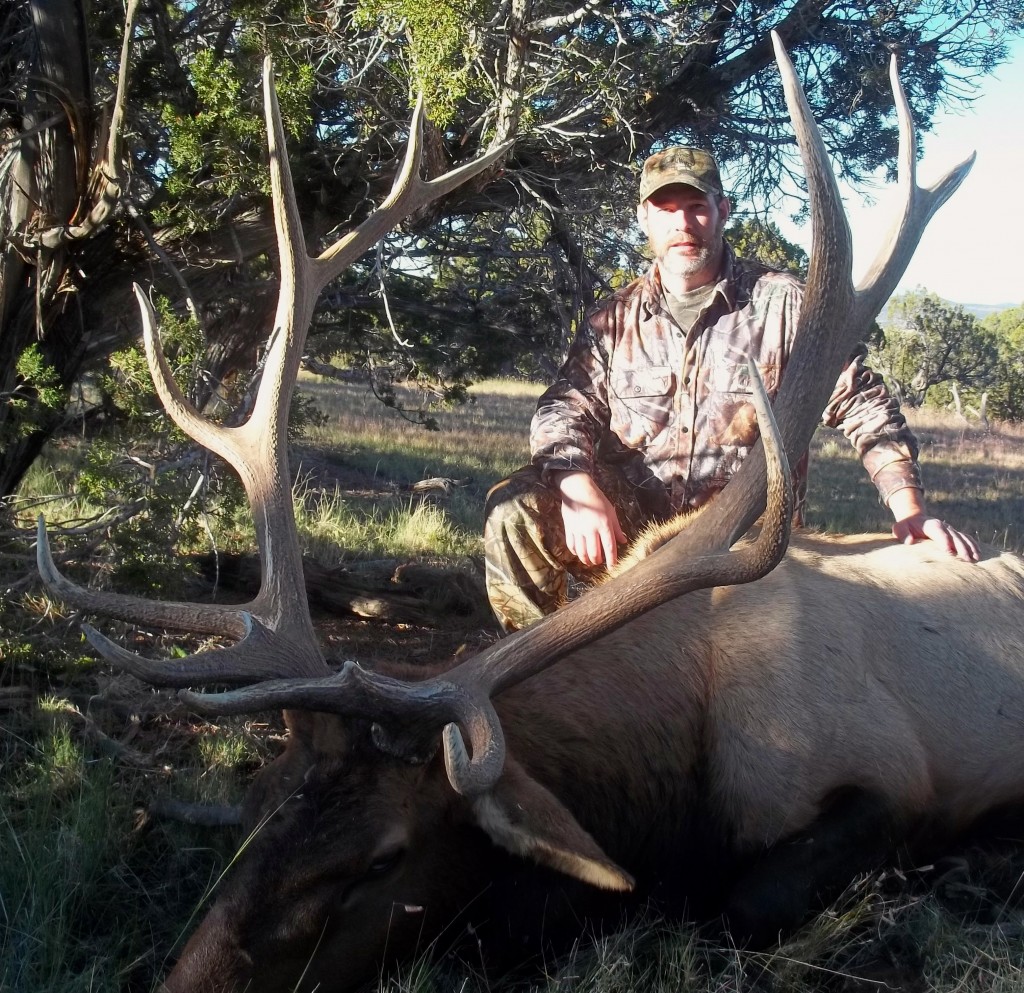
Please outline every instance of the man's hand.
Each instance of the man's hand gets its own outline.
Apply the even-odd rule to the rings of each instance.
[[[558,485],[562,500],[562,514],[567,549],[585,565],[615,565],[618,555],[617,543],[627,541],[618,521],[615,508],[586,472],[570,472],[559,478]]]
[[[979,547],[971,537],[957,530],[939,518],[919,514],[897,521],[893,526],[892,531],[897,540],[907,544],[912,544],[922,540],[933,540],[949,553],[967,562],[978,562],[980,554]]]
[[[925,509],[919,491],[913,488],[906,488],[895,492],[889,500],[889,506],[896,519],[892,529],[894,537],[903,543],[911,544],[924,540],[932,540],[952,555],[969,562],[978,562],[980,555],[979,545],[971,537],[957,530],[942,520],[929,515]]]

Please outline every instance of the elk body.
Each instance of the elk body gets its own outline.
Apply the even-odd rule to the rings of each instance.
[[[932,843],[947,839],[993,808],[1024,800],[1024,564],[1016,555],[989,555],[976,567],[919,546],[895,545],[888,536],[797,537],[782,564],[758,583],[698,592],[660,607],[504,693],[495,702],[508,743],[505,770],[493,789],[474,799],[453,792],[439,756],[419,766],[383,754],[372,743],[369,722],[329,715],[295,715],[286,752],[257,782],[248,804],[248,827],[268,818],[166,985],[172,991],[248,989],[281,990],[305,971],[302,989],[343,990],[374,976],[382,964],[452,940],[470,922],[486,956],[505,957],[579,935],[585,921],[609,921],[652,900],[663,910],[706,917],[724,913],[736,940],[768,941],[800,923],[818,902],[922,835]]]
[[[158,391],[174,422],[238,469],[253,508],[262,563],[261,592],[241,608],[154,603],[76,588],[55,571],[41,523],[38,567],[50,590],[83,610],[236,640],[230,647],[164,662],[140,660],[87,627],[90,642],[112,663],[163,685],[248,684],[223,693],[182,693],[198,711],[226,714],[283,707],[290,732],[284,754],[257,778],[245,803],[249,840],[165,985],[173,993],[348,989],[471,922],[485,952],[529,950],[653,900],[665,908],[718,916],[742,939],[769,941],[857,873],[919,837],[957,832],[990,810],[1024,800],[1024,564],[1015,556],[990,554],[976,567],[883,537],[802,537],[786,552],[791,503],[785,455],[805,452],[838,370],[897,283],[928,219],[964,178],[969,160],[927,190],[915,184],[913,128],[895,73],[905,207],[874,266],[856,290],[850,279],[850,237],[827,158],[787,57],[775,42],[811,196],[815,248],[792,357],[771,412],[763,392],[752,395],[770,459],[757,447],[721,494],[661,549],[555,614],[464,662],[427,674],[328,664],[320,650],[307,606],[287,473],[286,415],[312,309],[320,289],[403,217],[497,160],[503,148],[428,184],[420,179],[416,124],[405,166],[382,210],[315,259],[305,255],[268,66],[266,92],[282,288],[274,336],[251,420],[237,429],[211,425],[181,396],[162,357],[150,307],[141,293],[147,352]],[[767,504],[759,534],[736,545]]]

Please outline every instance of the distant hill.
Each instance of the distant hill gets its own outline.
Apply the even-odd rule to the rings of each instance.
[[[965,311],[974,315],[979,318],[987,317],[990,314],[1013,308],[1020,305],[1016,303],[1007,303],[994,305],[986,304],[979,304],[963,303],[959,304]]]
[[[946,303],[952,306],[959,306],[965,311],[980,319],[994,313],[1021,306],[1017,303],[990,304],[970,303],[962,303],[943,298]],[[884,325],[889,322],[888,304],[879,315],[879,322]]]

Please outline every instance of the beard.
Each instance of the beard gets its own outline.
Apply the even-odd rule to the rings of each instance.
[[[701,272],[717,261],[717,248],[721,244],[720,240],[716,243],[702,242],[696,246],[696,252],[686,256],[671,256],[668,252],[663,260],[663,265],[667,262],[674,273],[681,276],[691,276]]]
[[[666,237],[661,246],[652,242],[651,246],[662,268],[679,277],[687,278],[706,272],[716,273],[721,263],[721,259],[724,249],[724,237],[725,219],[721,218],[715,226],[713,234],[703,239],[698,232],[692,232],[684,239],[689,249],[685,255],[672,249],[681,242],[673,238]]]
[[[659,265],[663,272],[682,279],[690,279],[703,275],[705,280],[714,278],[720,269],[724,243],[720,237],[714,240],[695,242],[688,242],[689,249],[686,254],[674,251],[672,245],[668,245],[662,252],[657,254]]]

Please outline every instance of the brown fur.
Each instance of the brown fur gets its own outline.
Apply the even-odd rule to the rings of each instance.
[[[474,803],[453,794],[438,758],[422,766],[405,765],[374,750],[366,726],[327,715],[295,714],[288,749],[259,779],[248,802],[250,826],[264,821],[166,985],[169,991],[284,990],[306,970],[298,989],[344,990],[374,976],[381,966],[456,937],[458,915],[474,922],[486,953],[520,951],[652,899],[672,909],[685,898],[698,914],[727,913],[758,941],[799,921],[819,896],[923,826],[958,831],[995,806],[1024,800],[1024,560],[989,551],[977,566],[876,535],[838,537],[796,536],[784,563],[757,584],[700,592],[664,605],[509,690],[497,700],[510,758],[498,786]],[[809,863],[803,839],[815,840],[822,857]],[[864,843],[863,857],[845,847]]]
[[[699,516],[711,504],[705,503],[702,507],[689,511],[684,511],[662,522],[654,522],[647,524],[630,543],[628,548],[615,565],[608,570],[608,579],[625,572],[642,559],[646,558],[654,551],[695,522]]]

